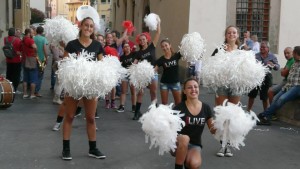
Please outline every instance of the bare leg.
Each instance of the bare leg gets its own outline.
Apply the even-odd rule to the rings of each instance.
[[[89,141],[96,141],[96,130],[95,119],[95,115],[97,104],[97,99],[92,99],[82,98],[85,110],[86,118],[87,133]]]
[[[175,104],[176,105],[178,105],[181,101],[181,91],[179,90],[176,90],[172,91],[172,92]]]
[[[264,111],[267,109],[269,104],[268,105],[268,100],[263,100],[262,102]]]
[[[72,128],[72,124],[74,117],[76,109],[78,104],[78,100],[75,100],[74,98],[67,96],[65,96],[64,100],[65,110],[66,112],[63,125],[63,140],[70,140],[70,137]]]
[[[168,103],[168,90],[162,90],[160,91],[161,95],[161,100],[163,105],[167,105]]]
[[[151,102],[155,100],[156,98],[157,100],[157,90],[156,92],[157,88],[157,81],[156,80],[152,80],[151,84],[149,85],[150,89]]]
[[[186,158],[188,151],[188,145],[190,140],[188,136],[186,135],[178,135],[177,138],[177,147],[176,152],[175,163],[179,165],[183,165],[185,160],[186,160]]]
[[[248,110],[249,112],[252,108],[254,103],[255,98],[253,98],[249,97],[248,100],[247,112]]]

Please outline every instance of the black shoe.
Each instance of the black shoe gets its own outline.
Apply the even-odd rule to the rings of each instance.
[[[95,149],[89,150],[88,156],[93,157],[99,159],[104,159],[107,157],[96,148]]]
[[[140,112],[139,110],[139,112],[135,112],[134,117],[133,116],[132,120],[139,120],[139,118],[140,118],[142,114]]]
[[[81,107],[77,107],[74,118],[79,117],[77,116],[81,116],[81,110],[82,108]]]
[[[117,110],[117,112],[120,112],[118,113],[123,112],[125,111],[125,109],[123,105],[122,105],[121,104]]]
[[[261,121],[257,121],[257,125],[271,125],[270,119],[269,121],[266,117],[259,117],[259,120]]]
[[[136,105],[132,105],[132,113],[135,113]]]
[[[70,150],[63,150],[62,153],[62,159],[65,160],[72,160],[72,159],[71,155]]]

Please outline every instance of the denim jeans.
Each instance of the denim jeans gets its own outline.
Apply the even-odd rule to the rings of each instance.
[[[274,100],[270,106],[270,107],[265,110],[261,115],[264,117],[267,117],[269,120],[274,113],[275,115],[275,111],[282,107],[285,103],[289,101],[294,100],[298,97],[300,97],[300,86],[295,86],[286,91],[280,91],[276,96],[275,94]]]
[[[51,87],[53,90],[56,82],[56,75],[54,71],[52,69],[51,71]]]
[[[36,84],[35,93],[39,93],[39,92],[41,88],[42,82],[44,75],[44,71],[40,72],[42,71],[38,71],[38,79]]]

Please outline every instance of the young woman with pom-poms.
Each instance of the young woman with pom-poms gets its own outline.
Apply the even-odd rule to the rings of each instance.
[[[156,62],[155,68],[157,72],[158,68],[159,67],[163,67],[163,71],[160,83],[160,89],[162,104],[166,105],[167,103],[168,105],[168,91],[171,90],[174,98],[175,105],[179,104],[181,101],[181,95],[180,97],[181,92],[181,88],[179,80],[179,65],[178,63],[181,57],[182,57],[180,53],[179,52],[175,53],[172,49],[170,41],[166,39],[165,39],[160,42],[160,44],[164,55],[159,58]]]
[[[225,39],[224,46],[226,51],[229,52],[240,49],[239,48],[240,43],[239,38],[239,31],[237,27],[233,26],[228,26],[225,30]],[[240,94],[236,93],[234,93],[230,88],[223,86],[225,87],[219,87],[216,92],[216,96],[215,100],[216,106],[220,105],[224,104],[223,103],[226,99],[230,102],[236,104],[240,102]],[[229,146],[226,145],[226,147],[221,147],[221,148],[218,153],[217,151],[217,156],[224,156],[224,155],[229,157],[233,156],[233,155],[229,147]],[[212,55],[214,56],[218,51],[217,48]]]
[[[94,60],[101,60],[103,56],[104,51],[100,43],[94,39],[95,24],[92,18],[86,16],[81,22],[79,28],[80,29],[79,34],[79,38],[74,40],[70,41],[65,48],[64,57],[68,57],[68,54],[74,53],[79,54],[83,49],[89,53],[94,55]],[[95,115],[97,104],[97,98],[89,99],[83,97],[82,99],[85,111],[86,116],[86,120],[87,132],[89,143],[89,156],[102,159],[106,157],[104,154],[102,154],[96,146],[96,132]],[[67,93],[64,99],[65,109],[66,113],[63,125],[63,143],[62,160],[71,160],[72,158],[70,151],[70,140],[72,125],[75,113],[79,100],[69,96]]]
[[[136,55],[136,53],[135,52],[131,52],[131,49],[129,43],[124,43],[123,46],[123,54],[120,58],[120,61],[123,67],[126,68],[130,67],[135,59]],[[117,112],[124,112],[125,110],[125,103],[126,95],[128,87],[129,81],[129,77],[127,77],[123,79],[122,78],[121,89],[120,105],[119,108],[118,107]],[[135,111],[136,103],[136,95],[135,88],[131,83],[130,85],[131,97],[132,107],[132,111]]]
[[[137,43],[138,43],[140,48],[137,52],[136,58],[134,62],[134,63],[138,63],[138,61],[140,61],[147,60],[154,68],[156,60],[155,53],[156,46],[158,42],[161,33],[160,22],[158,22],[156,32],[153,39],[151,43],[150,44],[151,38],[148,32],[146,32],[139,34],[136,38]],[[133,119],[134,120],[138,120],[141,115],[140,110],[140,109],[142,102],[143,93],[143,89],[141,89],[140,91],[139,89],[137,96],[137,100],[135,112]],[[151,101],[152,101],[156,100],[157,96],[157,88],[158,74],[155,75],[155,76],[148,87],[150,90]]]
[[[180,114],[185,114],[181,117],[185,124],[185,125],[179,133],[177,137],[177,147],[175,152],[171,152],[175,157],[175,169],[183,169],[183,167],[191,169],[199,169],[202,163],[201,152],[202,146],[201,139],[204,127],[206,123],[211,133],[214,134],[215,130],[213,126],[213,115],[211,109],[209,105],[199,100],[199,86],[198,82],[194,79],[188,79],[183,83],[182,95],[182,99],[181,103],[174,107],[175,110],[181,110]]]
[[[113,55],[117,55],[116,57],[120,58],[119,57],[118,51],[117,51],[119,46],[121,45],[123,40],[127,36],[127,32],[126,29],[123,35],[120,39],[114,39],[113,34],[111,33],[107,33],[105,37],[106,41],[105,41],[106,43],[104,47],[106,51],[108,50],[110,51],[105,53],[111,55],[113,54],[111,53],[117,53]],[[115,103],[116,89],[117,88],[113,88],[110,93],[105,96],[105,108],[108,109],[110,108],[115,109],[117,108]],[[109,94],[110,96],[111,101],[109,101]],[[113,50],[115,51],[112,51]]]

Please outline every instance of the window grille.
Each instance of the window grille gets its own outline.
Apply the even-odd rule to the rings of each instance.
[[[245,31],[250,31],[251,35],[257,35],[258,39],[258,41],[267,40],[269,39],[268,34],[269,34],[269,30],[270,8],[270,0],[237,0],[236,3],[236,26],[240,29],[241,33],[240,38],[241,36],[241,41],[243,38],[243,34],[241,34]]]

